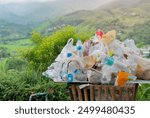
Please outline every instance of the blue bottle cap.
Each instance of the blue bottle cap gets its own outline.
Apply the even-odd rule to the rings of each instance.
[[[72,82],[73,80],[73,74],[68,74],[67,79],[68,77],[68,82]]]
[[[135,76],[128,76],[128,78],[132,80],[136,80],[138,78]]]
[[[77,46],[77,50],[79,51],[82,50],[82,46]]]
[[[68,57],[72,57],[72,53],[67,53],[67,57],[70,58]]]
[[[114,63],[114,59],[111,57],[106,57],[105,60],[105,64],[110,65],[108,66],[112,66]]]
[[[78,70],[77,68],[74,72],[74,74],[78,74]]]

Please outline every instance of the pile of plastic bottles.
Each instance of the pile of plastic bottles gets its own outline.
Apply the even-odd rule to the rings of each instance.
[[[130,39],[126,39],[126,40],[122,42],[116,39],[116,30],[110,31],[105,34],[99,28],[95,34],[90,40],[86,40],[83,44],[80,39],[77,41],[76,45],[73,45],[74,41],[71,37],[68,41],[66,45],[58,56],[55,60],[55,62],[51,64],[46,72],[43,72],[43,75],[52,79],[56,82],[82,82],[103,83],[101,84],[109,83],[113,83],[118,86],[123,86],[129,80],[135,81],[138,78],[150,79],[149,75],[148,77],[147,77],[143,75],[148,75],[148,73],[145,74],[146,71],[150,72],[150,60],[146,59],[142,57],[140,49],[137,48],[134,42],[134,40]]]

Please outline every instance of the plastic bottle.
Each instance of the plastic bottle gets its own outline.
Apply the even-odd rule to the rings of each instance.
[[[106,65],[105,64],[102,68],[102,75],[101,82],[102,84],[107,83],[109,83],[111,80],[113,71],[110,66]]]
[[[103,30],[102,32],[99,28],[96,32],[96,36],[100,39],[101,39],[104,33],[103,34]]]
[[[67,78],[68,82],[73,82],[75,78],[75,77],[78,73],[78,69],[75,69],[73,73],[69,73],[67,74]]]
[[[110,51],[111,50],[113,53],[113,54],[118,56],[119,57],[123,57],[123,53],[122,44],[119,40],[117,40],[113,41],[108,47]]]
[[[112,57],[106,57],[104,60],[104,64],[109,65],[107,66],[112,66],[116,67],[116,70],[121,70],[128,71],[128,69],[127,65]]]
[[[112,66],[114,64],[114,60],[113,57],[106,57],[104,60],[105,64],[110,65],[108,66]]]
[[[118,74],[115,85],[120,86],[124,86],[128,80],[136,80],[137,77],[131,74],[126,72],[120,71]]]
[[[69,82],[73,82],[74,78],[74,75],[73,74],[69,74],[67,75],[68,81]]]
[[[73,57],[73,53],[68,50],[66,53],[66,57],[68,58],[72,58]]]
[[[77,55],[79,57],[83,57],[83,47],[82,43],[80,39],[79,38],[76,45]]]

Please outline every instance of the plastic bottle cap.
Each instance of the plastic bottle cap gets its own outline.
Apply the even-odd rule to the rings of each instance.
[[[105,64],[110,65],[108,66],[112,66],[114,63],[114,59],[111,57],[106,57],[105,60]]]
[[[73,74],[68,74],[67,79],[68,77],[68,82],[72,82],[73,80]]]
[[[72,57],[72,53],[67,53],[67,57],[70,58],[68,57]]]
[[[77,68],[74,72],[74,74],[78,74],[78,70]]]
[[[136,80],[138,78],[135,76],[129,76],[127,77],[131,80]]]
[[[77,50],[80,50],[78,51],[82,50],[82,46],[77,46]]]

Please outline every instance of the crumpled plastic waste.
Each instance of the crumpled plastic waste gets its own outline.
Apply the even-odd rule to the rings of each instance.
[[[125,85],[128,80],[136,80],[137,77],[132,75],[133,74],[130,74],[126,72],[120,71],[118,74],[115,85],[120,86],[120,87]]]
[[[73,46],[73,44],[74,40],[71,38],[70,38],[65,46],[62,50],[60,54],[59,54],[55,60],[57,62],[61,62],[63,58],[64,59],[73,58],[78,55],[73,54],[75,53],[75,46]]]
[[[74,41],[72,38],[68,40],[67,44],[65,46],[55,60],[56,61],[49,66],[47,71],[43,72],[43,75],[51,79],[56,82],[89,82],[93,83],[112,84],[112,83],[117,86],[123,86],[125,85],[127,81],[134,81],[136,78],[150,80],[150,60],[142,57],[140,49],[137,48],[133,39],[126,39],[126,40],[122,42],[116,39],[116,31],[114,30],[110,31],[105,34],[104,33],[104,32],[99,29],[98,29],[93,37],[92,36],[90,40],[87,40],[83,42],[79,39],[78,40],[76,44],[77,45],[73,45]]]
[[[97,30],[95,35],[100,39],[102,39],[104,33],[103,32],[101,29],[99,29]]]
[[[102,36],[102,40],[104,43],[104,44],[108,45],[112,43],[116,38],[116,32],[117,31],[113,30],[108,32]]]

